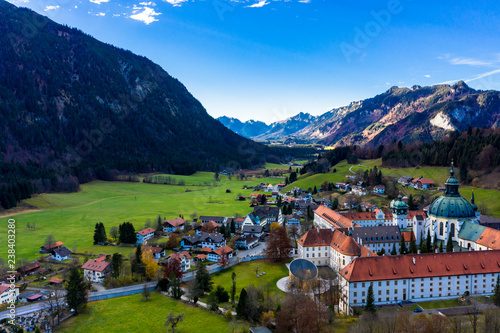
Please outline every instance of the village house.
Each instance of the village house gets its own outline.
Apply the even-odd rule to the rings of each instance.
[[[212,221],[216,222],[219,225],[225,224],[227,218],[226,217],[216,216],[200,216],[198,220],[198,222],[200,222],[204,224],[209,222]]]
[[[281,225],[283,224],[283,218],[281,210],[279,207],[261,206],[255,206],[253,212],[248,215],[244,220],[243,225],[259,225],[265,227],[269,227],[273,223],[277,223]]]
[[[165,249],[161,247],[151,247],[151,250],[153,254],[155,259],[159,259],[165,256]]]
[[[362,307],[366,305],[368,288],[372,285],[376,305],[396,303],[406,301],[422,302],[456,298],[465,293],[476,296],[493,295],[496,281],[499,275],[500,250],[491,251],[473,251],[442,253],[414,254],[391,256],[373,256],[355,259],[340,271],[340,298],[339,307],[345,314],[354,314],[353,307]]]
[[[428,189],[434,187],[435,185],[434,181],[430,179],[422,178],[416,178],[411,181],[412,186],[416,189]]]
[[[259,238],[262,236],[263,232],[263,226],[257,225],[249,225],[247,226],[243,226],[242,231],[243,235],[251,235],[255,236]]]
[[[250,249],[256,247],[259,243],[259,238],[253,235],[241,235],[235,242],[235,246],[239,249]]]
[[[403,176],[398,179],[398,183],[403,185],[406,186],[410,184],[413,179],[412,177],[404,176]]]
[[[35,261],[28,263],[27,264],[23,266],[18,268],[17,271],[18,272],[22,275],[24,276],[33,274],[34,273],[40,269],[41,267],[40,263],[36,260]]]
[[[229,259],[233,257],[233,250],[231,247],[227,246],[223,246],[223,247],[218,248],[215,250],[213,250],[207,254],[207,260],[210,261],[214,262],[218,262],[222,255],[227,255],[228,260]]]
[[[70,259],[70,255],[73,253],[68,248],[63,246],[63,247],[56,248],[51,251],[51,259],[53,259],[59,261],[63,261],[69,259]]]
[[[60,241],[58,241],[47,245],[43,245],[40,250],[39,252],[42,253],[49,253],[54,249],[61,247],[65,244],[64,243]]]
[[[287,227],[291,227],[294,226],[298,228],[300,228],[300,216],[293,214],[291,215],[287,215],[285,218],[285,224]]]
[[[373,187],[373,192],[377,194],[385,194],[385,185],[377,185]]]
[[[152,238],[153,238],[155,234],[155,230],[151,228],[148,228],[141,230],[136,233],[137,238],[137,242],[136,244],[140,245],[147,244],[147,241]]]
[[[190,254],[186,251],[181,251],[183,252],[175,253],[171,254],[167,256],[167,261],[170,260],[175,260],[179,262],[181,267],[182,272],[187,272],[191,267],[191,258]]]
[[[174,232],[178,230],[183,231],[186,221],[180,217],[178,217],[172,220],[165,220],[163,224],[163,231],[169,233]]]
[[[111,264],[107,262],[94,259],[90,259],[81,267],[84,271],[84,280],[97,283],[102,283],[104,278],[110,273],[111,269]]]
[[[12,300],[16,300],[19,294],[19,287],[15,286],[14,290],[10,288],[10,284],[2,284],[4,283],[0,284],[0,304],[3,304],[11,301]]]
[[[181,248],[185,249],[189,249],[198,247],[202,248],[206,247],[215,250],[215,249],[226,245],[226,241],[223,235],[219,233],[209,233],[201,232],[200,235],[196,234],[191,236],[183,236],[181,240]]]

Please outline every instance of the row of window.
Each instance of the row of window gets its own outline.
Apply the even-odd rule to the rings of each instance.
[[[491,281],[495,283],[495,276],[499,273],[492,273],[490,274],[475,274],[473,278],[483,277],[483,283],[486,283],[486,277],[490,276],[492,277]],[[459,284],[461,278],[464,278],[466,283],[468,283],[469,275],[464,275],[460,276],[455,276],[457,279],[457,284]],[[446,277],[436,277],[437,280],[440,281],[444,279],[451,280],[452,276]],[[432,277],[428,278],[420,278],[420,281],[424,282],[428,279],[433,282],[434,278]],[[391,280],[385,281],[386,286],[391,286]],[[363,282],[360,284],[361,288],[365,288],[367,283]],[[399,280],[394,280],[393,283],[394,286],[397,286]],[[419,278],[412,278],[411,280],[412,282],[419,281]],[[357,288],[359,283],[353,283],[353,288]],[[381,287],[383,283],[382,281],[378,281],[378,286]],[[405,286],[407,280],[402,280]],[[476,284],[478,280],[475,278],[474,283]],[[373,281],[368,284],[373,286]],[[432,283],[429,284],[432,286]]]

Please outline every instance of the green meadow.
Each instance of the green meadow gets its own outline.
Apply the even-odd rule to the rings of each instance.
[[[231,332],[248,329],[248,324],[228,321],[223,317],[212,312],[176,301],[152,291],[149,301],[143,301],[141,294],[93,302],[90,303],[85,311],[77,316],[69,319],[56,328],[56,332],[69,333],[106,332],[110,333],[135,332],[169,332],[164,325],[167,315],[172,311],[176,314],[184,313],[184,320],[177,325],[175,332],[182,333],[201,332],[206,333]]]
[[[191,214],[233,216],[237,214],[246,215],[252,210],[249,206],[249,201],[235,201],[237,193],[248,197],[253,190],[244,190],[243,185],[252,186],[262,182],[276,184],[277,178],[264,178],[241,181],[233,177],[231,181],[225,176],[221,176],[221,180],[214,186],[184,186],[140,183],[95,181],[81,186],[81,191],[74,193],[41,194],[25,202],[42,210],[8,217],[16,220],[16,253],[18,259],[23,258],[31,260],[39,257],[38,250],[48,235],[53,235],[56,240],[64,242],[67,247],[81,253],[87,251],[95,254],[121,252],[125,254],[132,252],[131,248],[106,246],[93,246],[93,232],[96,222],[103,222],[108,233],[111,227],[127,221],[133,223],[137,231],[143,229],[147,219],[153,220],[158,214],[169,219],[182,215],[189,220]],[[7,217],[0,218],[0,234],[6,235]],[[204,177],[197,173],[195,183],[204,178],[213,180],[213,173],[205,173]],[[0,258],[6,258],[8,248],[0,247]],[[27,229],[28,223],[35,224],[35,231]],[[232,193],[225,193],[228,188]]]

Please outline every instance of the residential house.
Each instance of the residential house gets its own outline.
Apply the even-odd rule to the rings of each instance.
[[[57,242],[42,246],[39,252],[42,253],[49,253],[54,249],[61,247],[65,244],[64,243],[60,241],[57,241]]]
[[[239,249],[250,249],[256,247],[259,243],[259,238],[253,235],[241,235],[235,242],[235,246]]]
[[[111,264],[107,262],[103,261],[99,261],[95,259],[90,259],[81,267],[84,271],[84,279],[88,281],[98,283],[102,283],[104,278],[110,273],[111,269]]]
[[[142,230],[141,230],[136,233],[137,239],[137,244],[140,245],[147,244],[147,241],[152,238],[153,238],[155,234],[155,230],[151,228],[147,228]]]
[[[155,259],[159,259],[165,256],[165,249],[161,247],[151,247],[151,250],[153,254]]]
[[[22,275],[30,275],[34,273],[40,269],[41,267],[40,263],[36,260],[35,261],[28,263],[25,265],[17,269],[18,272]]]
[[[373,192],[377,194],[385,194],[385,185],[377,185],[373,187]]]
[[[181,251],[183,252],[175,253],[171,254],[167,256],[167,260],[177,260],[180,264],[182,272],[187,272],[191,267],[191,255],[186,251]]]
[[[233,250],[231,247],[227,246],[222,246],[224,247],[217,248],[216,250],[212,250],[211,252],[207,254],[207,260],[210,261],[214,262],[218,262],[222,255],[227,255],[228,260],[229,259],[233,257]]]
[[[11,300],[16,300],[19,294],[19,287],[16,286],[12,289],[10,288],[10,284],[2,284],[4,283],[0,284],[0,304],[5,304],[3,303],[11,302]]]
[[[376,305],[387,304],[394,304],[404,301],[422,302],[456,298],[465,293],[475,296],[493,295],[497,278],[500,276],[500,250],[491,251],[473,251],[442,253],[414,254],[391,256],[373,256],[355,259],[340,271],[340,310],[347,314],[354,314],[353,307],[362,307],[366,306],[368,286],[372,286]]]
[[[435,185],[434,181],[430,179],[423,178],[419,177],[421,178],[416,178],[411,181],[412,186],[416,189],[428,189],[434,187]]]
[[[200,216],[198,220],[198,221],[203,223],[204,224],[209,222],[212,221],[216,222],[219,225],[225,224],[226,220],[226,217],[216,216]]]
[[[225,245],[226,241],[223,234],[217,233],[209,233],[201,232],[200,235],[196,234],[191,236],[183,236],[181,240],[181,247],[184,249],[189,249],[198,247],[202,248],[206,247],[210,248],[214,250]]]
[[[255,236],[259,238],[262,236],[263,232],[263,226],[257,225],[250,225],[248,226],[243,226],[242,231],[243,235],[251,235]]]
[[[412,177],[404,176],[403,176],[398,179],[398,183],[403,185],[406,186],[410,184],[413,179]]]
[[[50,258],[58,261],[63,261],[69,259],[70,259],[70,255],[73,253],[68,248],[63,246],[63,247],[56,248],[51,251],[52,256]]]
[[[178,217],[172,220],[165,220],[163,224],[163,230],[164,232],[168,232],[170,233],[179,230],[184,230],[184,228],[186,221],[180,217]]]
[[[265,227],[269,227],[273,223],[277,223],[281,225],[283,224],[283,218],[281,210],[279,207],[263,206],[255,206],[253,212],[248,215],[245,219],[243,223],[244,226],[249,225],[260,225]]]
[[[49,280],[49,284],[51,285],[58,286],[62,286],[65,280],[63,279],[53,277]]]
[[[297,215],[293,214],[291,215],[287,215],[285,218],[285,224],[287,227],[291,227],[294,226],[298,228],[300,228],[300,217]]]

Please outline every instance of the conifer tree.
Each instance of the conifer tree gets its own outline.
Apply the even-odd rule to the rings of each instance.
[[[397,255],[397,253],[395,243],[393,243],[393,247],[391,253],[391,255]]]
[[[433,249],[432,246],[432,240],[430,234],[430,229],[427,230],[426,245],[427,249],[427,253],[431,253]]]
[[[411,232],[410,241],[409,249],[409,253],[414,254],[418,253],[417,252],[417,248],[416,243],[413,233],[413,232]]]
[[[493,300],[495,305],[498,307],[500,307],[500,275],[497,276],[496,284],[494,290]]]
[[[84,308],[87,302],[87,292],[90,288],[89,283],[85,282],[82,274],[79,267],[73,267],[70,271],[70,275],[67,284],[66,289],[67,293],[66,296],[66,300],[70,309],[74,309],[74,310],[77,315],[79,311]]]
[[[370,312],[368,313],[375,314],[376,312],[375,299],[373,289],[373,287],[370,283],[367,294],[367,300],[365,308],[365,311]]]
[[[248,296],[246,291],[244,287],[240,293],[239,300],[236,308],[237,316],[238,318],[242,319],[246,319],[248,316]]]
[[[446,248],[446,252],[453,252],[453,245],[451,233],[449,233],[448,242],[447,240]]]
[[[406,254],[408,252],[406,248],[406,245],[405,238],[403,234],[401,234],[400,238],[401,236],[400,248],[399,250],[400,254]]]

